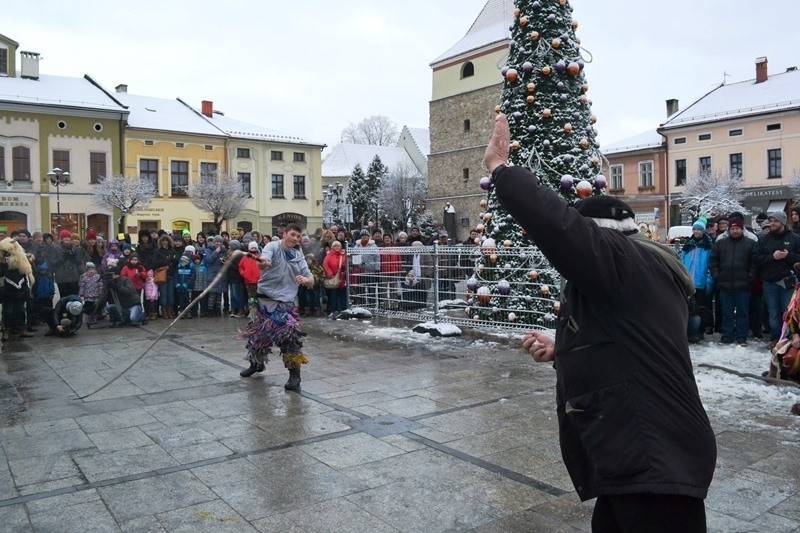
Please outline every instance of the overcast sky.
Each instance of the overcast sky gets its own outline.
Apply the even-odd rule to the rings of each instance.
[[[90,75],[111,90],[119,83],[128,84],[130,93],[165,98],[179,97],[197,108],[205,98],[228,116],[332,146],[338,142],[342,128],[369,115],[383,114],[401,126],[428,127],[428,105],[431,95],[431,62],[464,36],[486,0],[337,0],[273,1],[141,0],[135,3],[92,0],[7,2],[0,24],[0,32],[20,43],[20,49],[42,53],[41,73],[72,76]],[[726,72],[728,84],[754,78],[756,56],[768,56],[771,75],[800,64],[797,23],[800,13],[798,0],[777,0],[757,6],[750,0],[571,0],[582,44],[595,58],[585,69],[602,146],[656,127],[666,118],[665,99],[678,98],[682,109],[721,82]]]

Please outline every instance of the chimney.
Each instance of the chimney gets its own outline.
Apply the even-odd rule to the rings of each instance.
[[[21,77],[29,79],[38,80],[39,78],[39,66],[40,54],[35,52],[20,51],[21,61]]]
[[[667,118],[673,115],[679,111],[679,99],[666,99]]]
[[[116,86],[115,89],[117,93],[127,93],[128,88],[127,84],[120,84]]]
[[[213,102],[211,101],[203,100],[202,103],[201,111],[203,115],[210,118],[213,117]]]
[[[767,56],[756,58],[756,83],[761,83],[767,81],[768,77],[768,65]]]

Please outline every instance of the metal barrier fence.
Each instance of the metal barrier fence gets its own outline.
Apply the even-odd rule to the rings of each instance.
[[[354,245],[347,248],[347,293],[349,307],[362,307],[377,315],[389,316],[412,321],[450,323],[468,327],[518,329],[554,329],[558,303],[552,311],[532,311],[538,318],[535,325],[508,319],[518,310],[519,299],[513,296],[518,285],[525,284],[544,295],[540,298],[525,296],[527,303],[536,298],[553,307],[553,295],[558,296],[561,291],[561,279],[536,248],[510,250],[501,247],[494,251],[497,263],[501,265],[513,256],[517,261],[524,256],[524,269],[547,269],[551,284],[539,283],[524,276],[525,282],[515,281],[509,275],[509,297],[494,293],[492,301],[500,301],[492,310],[491,316],[481,316],[469,310],[475,305],[474,276],[480,277],[480,270],[476,266],[481,255],[481,247],[469,245],[454,245],[442,246],[436,244],[423,247],[398,247],[362,248]],[[468,289],[471,280],[473,290]]]

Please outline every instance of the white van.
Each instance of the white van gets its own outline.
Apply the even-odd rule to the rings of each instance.
[[[682,242],[691,237],[692,233],[692,226],[674,226],[670,227],[667,235],[667,243],[672,244],[679,240]]]

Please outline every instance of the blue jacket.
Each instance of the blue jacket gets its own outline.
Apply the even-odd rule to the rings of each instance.
[[[190,265],[184,266],[179,264],[175,273],[175,287],[177,292],[191,292],[193,289],[195,277],[195,273]]]
[[[694,287],[705,291],[709,282],[709,261],[713,243],[708,235],[704,233],[700,239],[696,239],[692,235],[683,248],[681,254],[681,258],[694,282]]]

